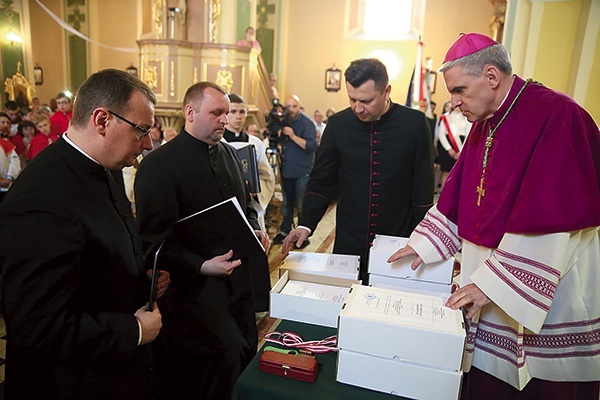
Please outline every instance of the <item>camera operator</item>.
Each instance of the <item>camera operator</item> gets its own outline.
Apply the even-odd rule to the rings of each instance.
[[[281,182],[283,198],[283,220],[278,234],[273,240],[273,244],[281,244],[292,228],[295,207],[299,217],[302,212],[302,202],[309,175],[313,165],[315,152],[317,147],[315,126],[309,117],[300,112],[299,99],[295,94],[287,97],[284,102],[287,113],[287,120],[284,120],[278,138],[278,143],[281,153]],[[271,148],[273,133],[272,131],[269,138]]]

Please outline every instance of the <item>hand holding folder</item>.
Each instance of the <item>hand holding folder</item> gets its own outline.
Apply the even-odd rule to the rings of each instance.
[[[179,220],[173,227],[173,233],[170,240],[176,240],[183,245],[186,249],[207,259],[225,254],[233,249],[233,259],[239,259],[259,254],[265,251],[254,230],[250,225],[237,199],[233,197]]]

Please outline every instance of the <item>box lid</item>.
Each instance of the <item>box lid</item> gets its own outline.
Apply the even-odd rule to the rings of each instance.
[[[413,272],[411,265],[415,259],[415,255],[403,258],[392,263],[388,263],[387,260],[392,254],[401,248],[406,246],[408,242],[408,238],[380,235],[376,235],[369,252],[368,268],[368,272],[375,274],[396,277],[404,279],[411,279],[444,284],[451,284],[453,276],[454,262],[453,258],[443,261],[427,264],[423,264]]]
[[[336,277],[355,280],[359,278],[360,256],[322,253],[302,252],[291,251],[284,260],[280,266],[280,273],[286,270],[296,270],[314,274]]]

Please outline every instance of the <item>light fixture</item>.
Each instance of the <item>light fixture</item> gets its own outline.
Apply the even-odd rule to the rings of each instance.
[[[11,45],[14,45],[15,43],[19,44],[23,42],[23,39],[12,30],[10,30],[6,37],[11,43]]]
[[[129,63],[131,64],[126,68],[126,72],[127,72],[131,75],[135,77],[138,77],[138,68],[133,65],[133,63]]]

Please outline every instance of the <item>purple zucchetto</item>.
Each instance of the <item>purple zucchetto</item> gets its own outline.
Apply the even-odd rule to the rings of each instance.
[[[474,53],[487,47],[498,44],[499,43],[484,35],[476,33],[471,33],[467,34],[461,33],[461,36],[455,41],[446,54],[443,64],[463,57]]]

